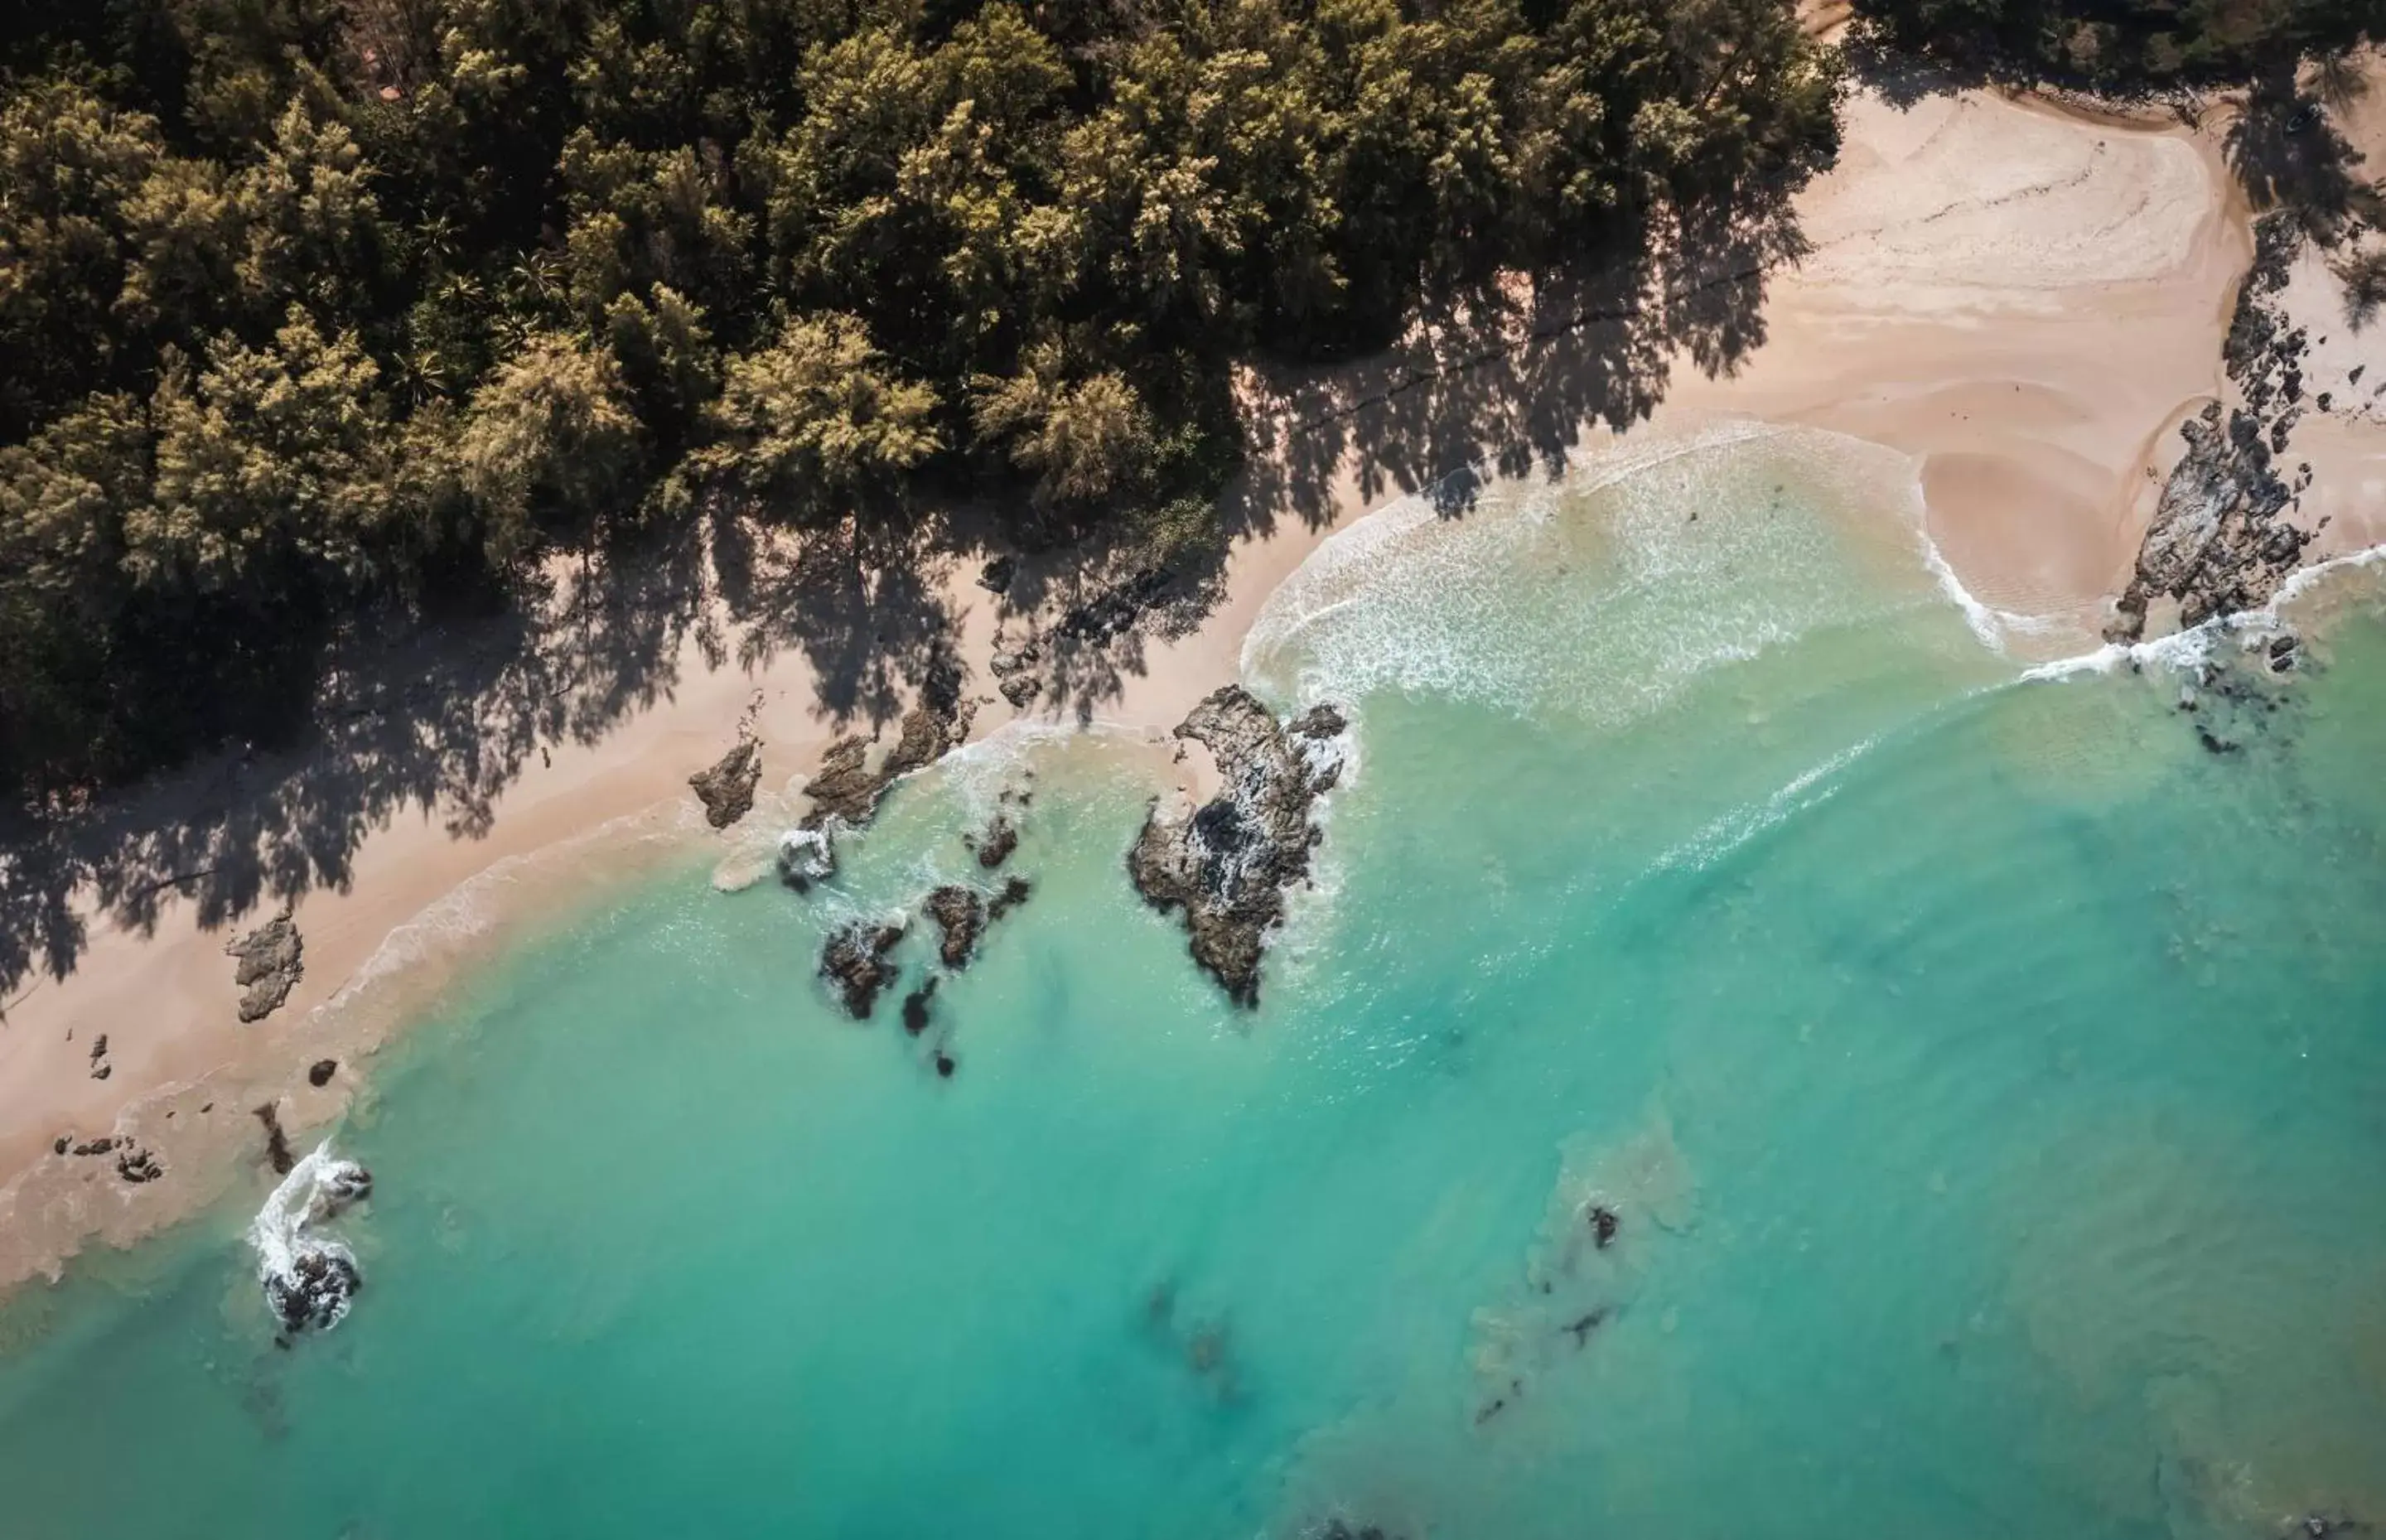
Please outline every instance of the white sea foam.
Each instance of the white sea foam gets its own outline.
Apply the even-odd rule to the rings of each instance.
[[[360,1164],[336,1157],[328,1140],[295,1163],[266,1200],[249,1227],[247,1239],[258,1257],[258,1279],[277,1319],[285,1329],[332,1329],[343,1320],[361,1282],[354,1254],[343,1241],[316,1230],[351,1204],[370,1195],[370,1176]]]
[[[1556,483],[1476,479],[1473,504],[1454,518],[1431,493],[1399,499],[1328,539],[1270,596],[1244,640],[1245,681],[1271,698],[1358,700],[1374,689],[1414,690],[1532,711],[1562,709],[1611,724],[1647,716],[1701,675],[1749,661],[1825,628],[1883,619],[1945,595],[1982,645],[2003,655],[2010,637],[2060,624],[2060,620],[1998,610],[1969,593],[1927,532],[1915,462],[1884,446],[1816,430],[1733,419],[1672,437],[1626,440],[1572,465]],[[1862,554],[1884,534],[1913,539],[1912,582]],[[1875,508],[1904,525],[1864,521]]]
[[[2386,560],[2386,545],[2380,545],[2304,567],[2290,574],[2267,602],[2254,608],[2211,618],[2193,627],[2155,639],[2133,644],[2107,643],[2087,653],[2041,664],[2024,671],[2024,681],[2056,682],[2091,674],[2110,674],[2122,668],[2159,668],[2177,672],[2191,671],[2212,659],[2215,647],[2232,639],[2242,646],[2263,643],[2286,628],[2285,612],[2333,576],[2368,568]]]
[[[1827,783],[1875,747],[1879,738],[1873,735],[1835,753],[1777,788],[1761,803],[1736,808],[1715,819],[1659,857],[1655,868],[1703,870],[1764,832],[1831,799],[1839,788]]]

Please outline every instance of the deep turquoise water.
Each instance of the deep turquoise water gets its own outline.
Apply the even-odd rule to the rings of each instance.
[[[479,975],[388,1055],[337,1140],[378,1176],[375,1201],[341,1221],[370,1283],[339,1329],[277,1352],[240,1233],[269,1177],[231,1208],[9,1307],[0,1375],[0,1523],[11,1536],[1300,1535],[1334,1517],[1407,1536],[2254,1536],[2313,1510],[2386,1518],[2386,631],[2361,573],[2329,583],[2312,668],[2188,715],[2166,667],[2025,682],[1933,582],[1904,518],[1903,472],[1838,442],[1784,435],[1719,443],[1612,482],[1498,494],[1454,523],[1397,513],[1329,549],[1280,596],[1246,664],[1285,706],[1326,693],[1357,705],[1357,771],[1331,803],[1316,892],[1299,894],[1255,1014],[1229,1009],[1121,868],[1150,788],[1102,738],[990,745],[901,787],[829,893],[714,892],[701,859],[619,894]],[[841,1018],[811,973],[824,928],[977,870],[960,841],[1004,786],[1035,788],[1013,870],[1037,887],[936,1001],[959,1072],[940,1082],[885,1003],[867,1026]],[[1597,1200],[1621,1220],[1601,1250],[1582,1215]]]

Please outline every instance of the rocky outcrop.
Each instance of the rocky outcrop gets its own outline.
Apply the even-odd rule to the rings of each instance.
[[[119,1178],[129,1183],[144,1184],[165,1175],[164,1167],[146,1147],[119,1154],[115,1164]]]
[[[2215,616],[2257,607],[2267,602],[2296,567],[2314,534],[2281,519],[2295,494],[2275,475],[2260,420],[2243,408],[2231,413],[2224,429],[2218,402],[2180,426],[2190,449],[2171,473],[2141,545],[2133,578],[2118,603],[2116,619],[2106,630],[2107,640],[2129,643],[2141,639],[2150,601],[2166,595],[2179,601],[2181,625],[2194,626]]]
[[[371,1175],[362,1165],[334,1157],[327,1142],[292,1167],[252,1221],[248,1237],[259,1258],[259,1280],[270,1308],[284,1334],[283,1342],[306,1330],[328,1330],[342,1321],[363,1283],[353,1253],[338,1239],[318,1233],[315,1228],[371,1194]]]
[[[712,766],[689,777],[689,783],[705,808],[707,823],[715,830],[730,827],[744,818],[752,808],[761,771],[760,741],[742,730],[738,743]]]
[[[975,890],[958,884],[945,884],[932,891],[924,903],[924,913],[937,924],[941,933],[940,958],[946,969],[957,970],[967,967],[989,918],[985,900]]]
[[[798,828],[781,836],[776,865],[783,883],[797,893],[808,892],[812,885],[832,879],[837,868],[833,835],[828,828]]]
[[[1003,697],[1016,708],[1023,708],[1036,697],[1043,686],[1036,671],[1043,658],[1040,645],[1031,639],[1016,649],[998,648],[989,659],[989,668],[998,679],[998,689]]]
[[[829,935],[821,958],[820,973],[836,988],[847,1009],[857,1020],[870,1018],[880,992],[896,982],[900,970],[890,959],[890,954],[905,934],[905,925],[855,920]]]
[[[2301,528],[2290,519],[2310,481],[2310,467],[2299,465],[2292,486],[2272,467],[2307,410],[2329,411],[2327,394],[2305,400],[2304,361],[2310,344],[2305,329],[2293,323],[2281,300],[2304,237],[2292,217],[2282,210],[2255,222],[2255,259],[2240,288],[2223,349],[2223,367],[2242,405],[2226,410],[2216,401],[2180,427],[2189,448],[2166,482],[2132,575],[2105,633],[2108,642],[2133,643],[2142,638],[2150,603],[2165,595],[2178,600],[2182,627],[2261,607],[2269,601],[2301,562],[2318,528]]]
[[[959,665],[948,662],[931,670],[912,708],[899,721],[896,744],[876,766],[869,762],[873,739],[851,735],[831,746],[805,790],[811,806],[800,826],[806,830],[823,830],[833,818],[857,827],[869,821],[886,788],[903,775],[927,766],[965,742],[975,713],[975,703],[961,693],[964,677]]]
[[[1166,816],[1156,804],[1128,856],[1128,871],[1139,894],[1162,911],[1185,911],[1193,958],[1242,1006],[1256,1006],[1265,936],[1283,918],[1285,887],[1307,876],[1312,846],[1320,836],[1310,817],[1313,801],[1338,775],[1339,760],[1320,745],[1342,719],[1329,708],[1315,709],[1289,730],[1242,687],[1229,685],[1205,698],[1175,731],[1177,736],[1202,743],[1215,758],[1224,783],[1215,797],[1186,816]]]
[[[282,1005],[303,974],[303,942],[287,908],[266,924],[227,945],[226,954],[237,959],[234,983],[245,989],[237,1008],[241,1022],[257,1021]]]
[[[315,1061],[309,1068],[308,1075],[308,1083],[316,1089],[327,1086],[337,1071],[339,1062],[334,1058],[326,1058]]]
[[[916,1037],[924,1032],[930,1021],[931,1007],[941,978],[932,974],[919,986],[906,995],[901,1005],[901,1020],[907,1034]]]

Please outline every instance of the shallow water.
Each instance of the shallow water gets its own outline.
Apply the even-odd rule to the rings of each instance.
[[[11,1535],[323,1534],[1300,1535],[1333,1517],[1405,1535],[2268,1535],[2306,1512],[2386,1513],[2386,622],[2357,573],[2333,584],[2313,668],[2185,714],[2164,667],[2027,682],[1930,573],[1903,467],[1817,434],[1722,434],[1671,458],[1488,495],[1455,520],[1413,508],[1329,545],[1262,618],[1245,670],[1285,707],[1328,695],[1356,705],[1355,772],[1331,800],[1316,891],[1298,895],[1254,1014],[1233,1011],[1126,885],[1121,861],[1150,789],[1102,738],[987,745],[900,789],[829,892],[713,891],[699,862],[623,893],[490,970],[387,1056],[336,1141],[379,1178],[373,1204],[339,1221],[369,1283],[338,1330],[277,1351],[240,1232],[263,1191],[129,1255],[96,1257],[0,1317],[0,1484]],[[1034,790],[1011,866],[1036,892],[938,992],[929,1039],[843,1019],[811,974],[824,929],[979,871],[961,842],[1004,787]],[[1592,1204],[1618,1217],[1603,1249],[1584,1217]]]

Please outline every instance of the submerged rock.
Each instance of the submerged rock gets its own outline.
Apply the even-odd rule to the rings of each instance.
[[[1014,876],[1008,880],[987,908],[988,921],[998,920],[1009,912],[1023,904],[1032,895],[1033,888],[1029,879]]]
[[[990,870],[999,868],[1016,849],[1019,840],[1018,830],[1007,815],[997,812],[981,835],[975,837],[972,844],[981,867]]]
[[[975,890],[958,884],[945,884],[932,891],[925,901],[924,911],[939,927],[941,933],[940,958],[946,968],[957,970],[967,967],[989,919],[985,900]]]
[[[1193,956],[1240,1006],[1256,1006],[1265,935],[1283,919],[1285,887],[1305,876],[1318,832],[1309,818],[1314,798],[1333,783],[1339,762],[1326,757],[1322,769],[1304,749],[1338,713],[1303,717],[1300,734],[1287,731],[1249,691],[1229,684],[1200,702],[1174,732],[1210,748],[1224,781],[1218,795],[1187,817],[1167,817],[1155,806],[1127,858],[1129,873],[1139,894],[1162,911],[1185,910]]]
[[[917,1036],[923,1033],[930,1021],[930,1008],[940,981],[938,976],[931,975],[922,985],[909,993],[901,1004],[901,1021],[908,1035]]]
[[[714,765],[689,777],[689,783],[705,808],[708,825],[717,830],[735,824],[751,810],[761,772],[760,741],[742,726],[738,742]]]
[[[898,923],[855,921],[830,934],[823,948],[819,972],[837,987],[846,1008],[857,1020],[870,1018],[880,991],[896,982],[900,970],[889,960],[889,955],[905,934],[906,927]]]
[[[238,1007],[240,1021],[255,1022],[280,1007],[303,975],[303,940],[286,908],[273,920],[226,946],[226,954],[237,959],[234,983],[245,989]]]

